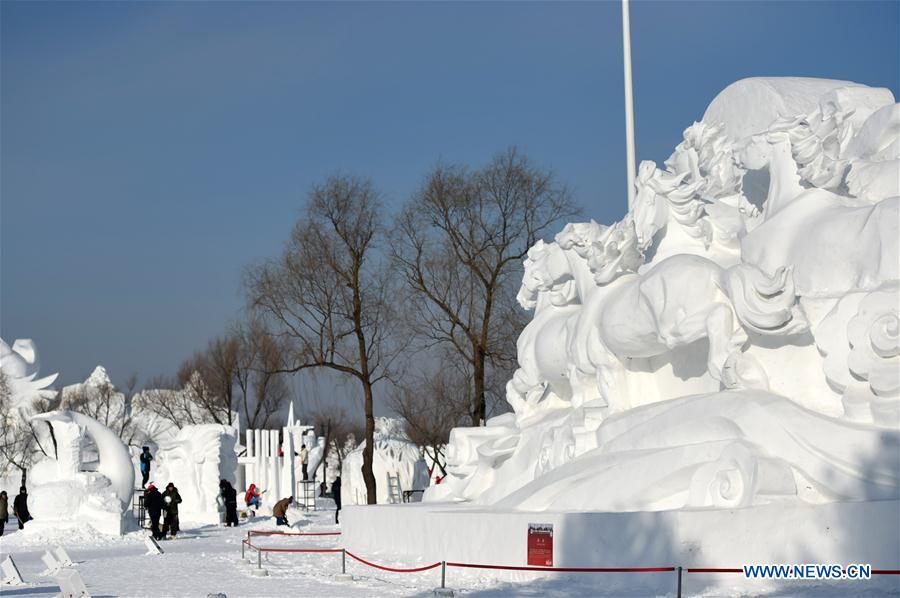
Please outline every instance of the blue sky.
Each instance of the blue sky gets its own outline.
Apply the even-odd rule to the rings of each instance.
[[[479,164],[501,149],[515,144],[570,185],[587,215],[608,223],[621,217],[625,200],[620,11],[618,2],[441,3],[11,2],[0,3],[0,332],[6,341],[29,336],[37,341],[46,374],[58,370],[63,384],[81,380],[100,362],[118,382],[135,370],[145,379],[174,371],[178,363],[239,315],[242,303],[238,281],[245,265],[279,252],[310,185],[339,169],[372,177],[394,210],[438,160]],[[898,2],[640,2],[632,2],[638,159],[664,160],[715,94],[732,81],[748,76],[791,75],[848,79],[898,92]]]

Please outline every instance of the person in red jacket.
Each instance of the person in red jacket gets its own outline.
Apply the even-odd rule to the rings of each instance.
[[[245,502],[249,511],[250,511],[251,515],[255,514],[252,508],[260,506],[260,499],[261,493],[257,489],[256,485],[251,483],[248,489],[245,494]]]

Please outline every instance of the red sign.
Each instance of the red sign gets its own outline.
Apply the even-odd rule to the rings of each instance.
[[[553,524],[529,524],[528,529],[527,552],[527,562],[528,566],[553,567]]]

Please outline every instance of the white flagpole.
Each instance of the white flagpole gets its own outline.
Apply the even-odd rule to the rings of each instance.
[[[628,209],[631,210],[634,202],[635,190],[634,182],[635,178],[635,156],[634,121],[632,78],[630,22],[629,7],[629,0],[622,0],[623,44],[626,129],[627,192],[628,204]]]

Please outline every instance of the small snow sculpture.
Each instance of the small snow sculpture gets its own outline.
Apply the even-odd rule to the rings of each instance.
[[[413,490],[424,490],[429,484],[429,475],[421,448],[410,442],[403,430],[401,420],[379,417],[376,421],[373,466],[373,472],[376,479],[376,499],[379,504],[402,501],[402,496],[392,496],[390,478],[396,478],[400,491]],[[341,493],[343,505],[366,504],[367,493],[361,470],[363,459],[362,453],[365,446],[364,442],[345,457],[342,466],[342,480]]]

